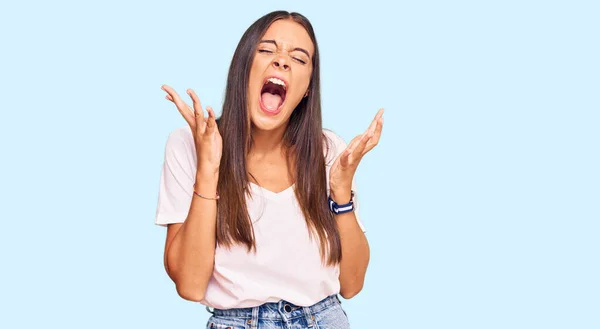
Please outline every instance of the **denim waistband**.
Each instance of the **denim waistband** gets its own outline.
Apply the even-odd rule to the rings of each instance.
[[[259,306],[244,308],[222,309],[214,309],[211,313],[216,316],[241,318],[248,319],[270,319],[274,320],[283,318],[288,319],[309,316],[325,309],[336,303],[340,304],[341,303],[337,294],[335,294],[325,298],[322,300],[311,306],[304,307],[295,305],[284,300],[277,302],[266,303]]]

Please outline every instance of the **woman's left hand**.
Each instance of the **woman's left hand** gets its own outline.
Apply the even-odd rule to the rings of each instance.
[[[332,165],[329,179],[330,191],[332,199],[337,203],[347,203],[351,198],[352,181],[356,170],[363,156],[377,145],[381,135],[383,124],[383,109],[380,109],[367,130],[362,134],[354,138],[343,152],[338,157]]]

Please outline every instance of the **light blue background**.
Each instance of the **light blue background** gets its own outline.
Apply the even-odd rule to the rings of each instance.
[[[182,93],[188,87],[195,89],[204,103],[220,110],[228,66],[236,45],[244,30],[261,15],[280,8],[304,13],[314,24],[322,54],[324,124],[348,140],[365,129],[379,107],[386,107],[384,134],[379,146],[365,158],[357,174],[363,218],[373,253],[363,293],[343,303],[355,328],[600,328],[599,208],[600,10],[597,1],[372,1],[332,4],[322,1],[272,2],[128,1],[14,1],[0,6],[0,69],[1,217],[0,328],[203,328],[209,313],[200,305],[179,298],[161,263],[166,229],[153,225],[165,140],[170,131],[185,124],[173,105],[164,99],[160,86],[168,83]]]

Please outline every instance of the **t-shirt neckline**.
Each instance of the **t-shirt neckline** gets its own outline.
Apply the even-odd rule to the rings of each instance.
[[[294,191],[295,183],[290,186],[287,188],[279,192],[274,192],[252,182],[250,182],[251,187],[254,193],[255,192],[260,192],[262,195],[271,199],[282,199],[294,194]]]

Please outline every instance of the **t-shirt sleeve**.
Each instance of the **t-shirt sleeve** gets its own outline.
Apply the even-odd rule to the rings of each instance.
[[[327,183],[329,187],[329,171],[333,163],[337,158],[346,148],[347,144],[341,137],[334,133],[328,130],[324,130],[325,135],[327,139],[326,153],[327,153],[326,159],[327,171]],[[354,192],[354,205],[355,209],[354,212],[356,216],[357,221],[362,231],[366,233],[366,229],[360,218],[359,209],[360,209],[359,200],[359,195],[357,189],[356,180],[354,177],[352,184],[352,189]]]
[[[191,132],[183,128],[179,128],[170,133],[167,139],[164,155],[164,161],[161,172],[159,187],[158,202],[155,220],[155,224],[162,226],[167,226],[167,224],[184,222],[188,214],[193,194],[193,186],[195,179],[196,166],[195,149]]]

